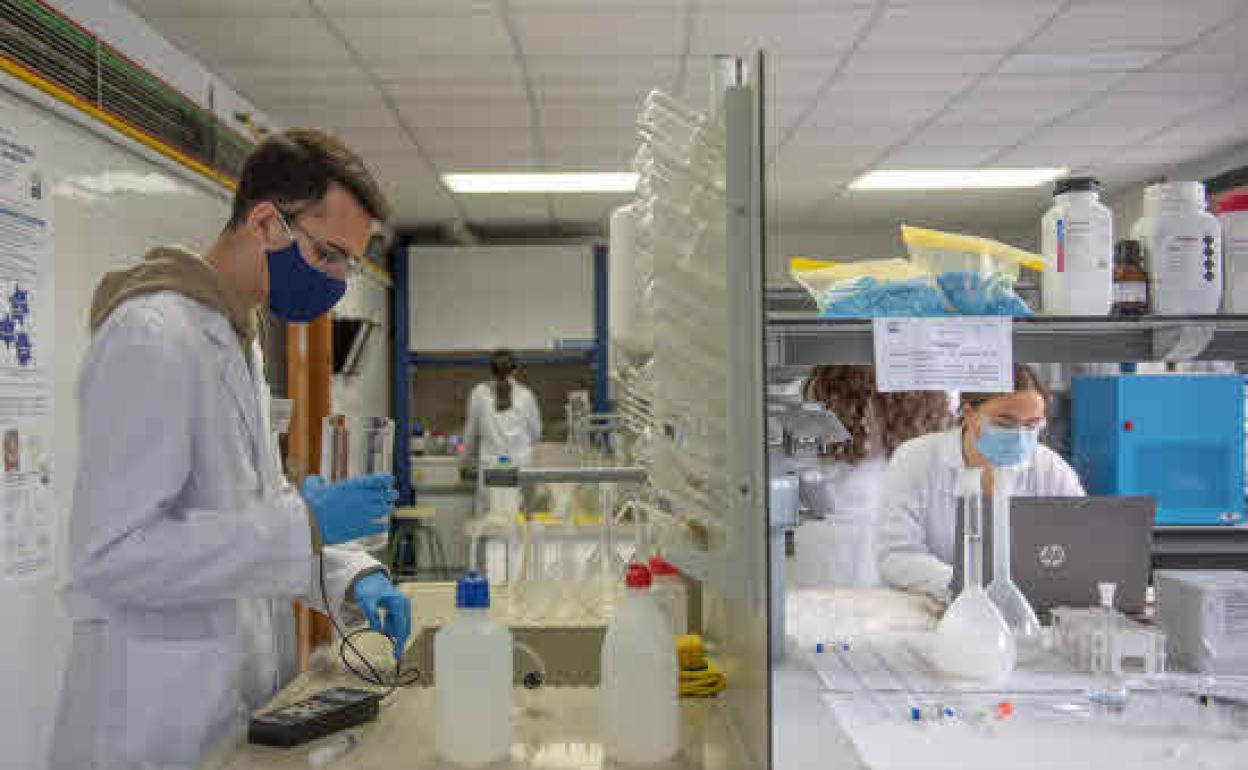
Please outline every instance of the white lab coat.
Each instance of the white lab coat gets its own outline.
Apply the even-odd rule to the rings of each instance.
[[[964,468],[961,427],[949,431],[923,436],[905,443],[896,450],[886,472],[877,541],[880,574],[885,583],[895,588],[928,595],[941,600],[946,599],[953,570],[957,511],[956,492],[959,475]],[[1083,496],[1085,492],[1074,470],[1058,455],[1042,444],[1026,463],[1015,470],[1012,494],[1016,496]]]
[[[64,596],[73,624],[71,653],[53,745],[52,770],[117,770],[194,767],[220,741],[236,739],[249,714],[289,680],[296,670],[292,598],[319,597],[318,565],[311,548],[308,512],[299,495],[283,481],[267,423],[268,397],[258,345],[252,347],[249,367],[226,317],[175,292],[160,292],[124,302],[95,333],[79,382],[81,460],[76,483],[70,532],[71,576]],[[328,547],[323,554],[329,600],[339,613],[353,578],[380,565],[362,551]]]
[[[465,450],[470,456],[476,458],[483,468],[505,456],[515,465],[527,465],[532,459],[533,447],[541,439],[541,418],[537,400],[528,388],[512,379],[512,403],[509,409],[501,411],[496,409],[495,382],[483,382],[474,387],[470,395],[464,432]]]
[[[824,519],[804,521],[795,531],[795,556],[790,562],[788,584],[795,588],[872,588],[880,584],[875,551],[876,522],[887,461],[880,455],[857,462],[827,461],[822,462],[823,481],[816,493],[803,500],[803,504],[823,514]]]

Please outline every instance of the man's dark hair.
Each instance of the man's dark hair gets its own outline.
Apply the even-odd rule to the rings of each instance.
[[[246,159],[236,188],[228,230],[239,227],[257,204],[268,201],[282,208],[322,201],[332,183],[337,183],[346,189],[374,219],[384,221],[390,217],[390,206],[377,183],[360,158],[340,140],[328,132],[316,129],[291,129],[266,138],[257,145]]]

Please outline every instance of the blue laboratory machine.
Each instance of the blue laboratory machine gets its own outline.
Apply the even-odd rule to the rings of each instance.
[[[1152,496],[1156,500],[1158,525],[1223,525],[1244,523],[1245,475],[1244,378],[1238,375],[1186,374],[1137,375],[1125,374],[1114,376],[1080,376],[1072,379],[1071,451],[1073,463],[1090,495]]]

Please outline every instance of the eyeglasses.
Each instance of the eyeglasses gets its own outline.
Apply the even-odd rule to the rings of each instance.
[[[1035,420],[1021,422],[1008,415],[1003,415],[991,416],[985,415],[981,412],[981,419],[993,426],[997,428],[1011,430],[1028,430],[1043,431],[1047,426],[1047,420],[1043,418]]]
[[[295,241],[294,229],[302,234],[312,243],[318,260],[324,265],[331,267],[341,267],[348,276],[358,275],[363,270],[359,259],[337,245],[325,241],[311,234],[298,222],[297,215],[279,211],[279,219],[290,238]]]

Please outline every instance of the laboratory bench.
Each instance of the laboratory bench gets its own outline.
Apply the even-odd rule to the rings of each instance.
[[[594,770],[608,766],[602,747],[600,721],[600,692],[597,688],[549,687],[534,691],[516,690],[515,699],[517,709],[511,761],[490,766],[496,770]],[[379,719],[352,729],[358,741],[354,749],[330,766],[334,770],[416,770],[447,767],[435,755],[434,688],[417,686],[399,690],[383,702]],[[681,711],[681,753],[677,761],[657,767],[661,770],[742,770],[749,767],[733,731],[724,704],[716,699],[683,699]],[[242,744],[224,750],[206,764],[204,770],[307,770],[309,752],[333,740],[333,736],[289,749]],[[332,686],[359,687],[349,676],[335,674],[327,676],[303,675],[276,697],[272,707],[284,706]]]

